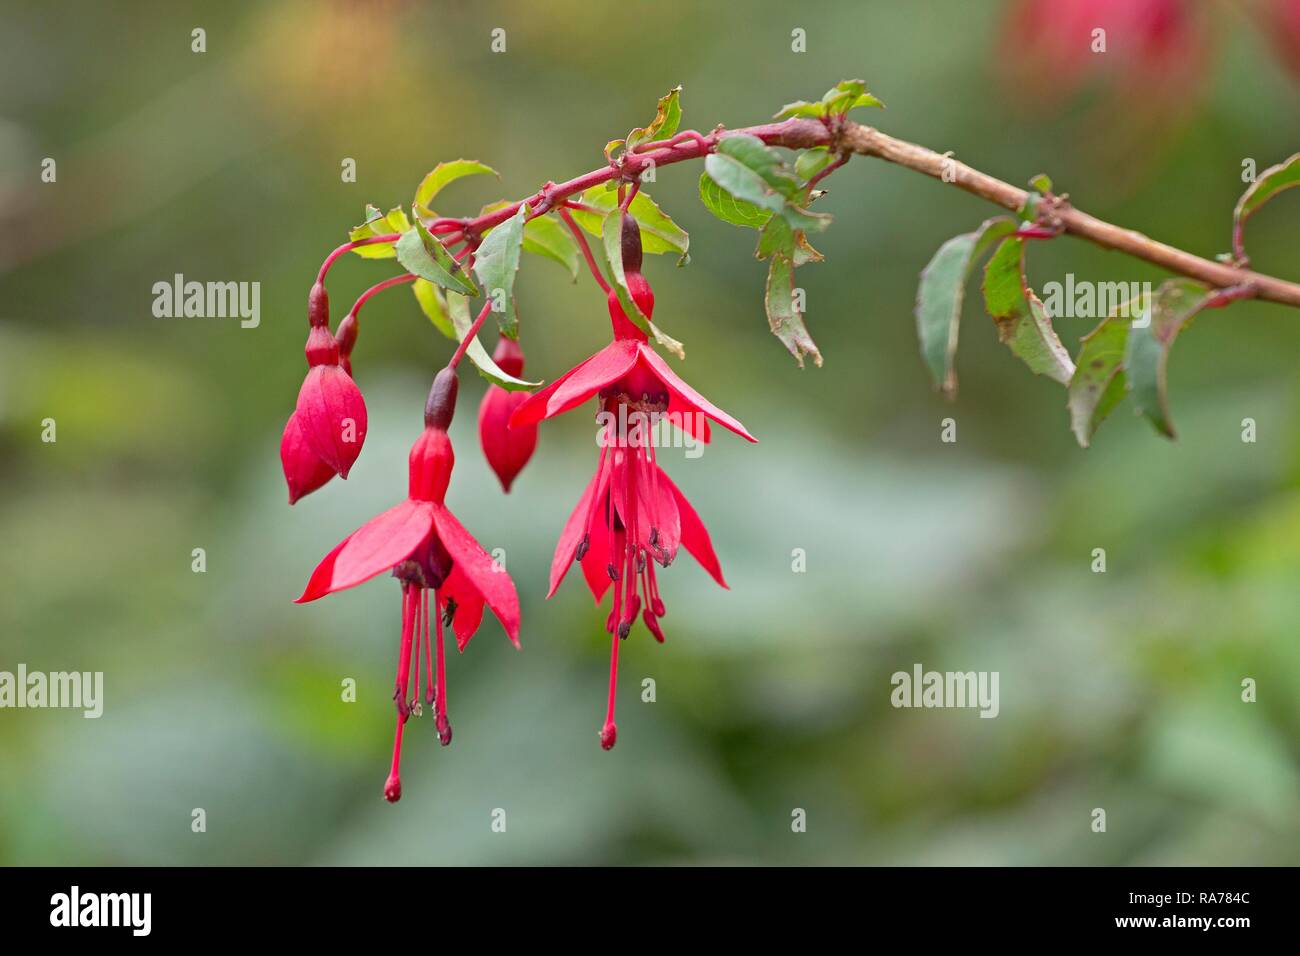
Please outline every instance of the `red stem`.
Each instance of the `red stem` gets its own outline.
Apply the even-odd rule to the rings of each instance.
[[[562,208],[557,212],[561,218],[572,232],[596,282],[607,296],[611,293],[611,288],[603,276],[594,258],[586,238],[566,208]]]
[[[405,273],[384,280],[372,286],[366,290],[358,297],[351,310],[351,314],[356,316],[364,304],[376,294],[396,285],[414,281],[419,277],[411,273]]]
[[[448,368],[455,369],[463,356],[469,345],[475,338],[491,309],[492,302],[490,296],[478,315],[448,363]]]

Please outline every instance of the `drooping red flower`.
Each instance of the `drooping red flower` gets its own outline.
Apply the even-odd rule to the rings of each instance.
[[[335,476],[335,470],[318,457],[307,442],[299,416],[296,410],[291,414],[283,432],[280,450],[281,463],[289,491],[289,504],[293,504],[300,498],[320,488]]]
[[[346,478],[363,445],[367,427],[367,412],[362,395],[348,371],[341,366],[339,344],[328,328],[328,302],[323,285],[314,286],[309,302],[309,320],[311,324],[306,350],[309,370],[298,395],[296,411],[307,444],[318,457],[342,477]]]
[[[479,429],[481,446],[486,459],[501,483],[504,491],[508,493],[514,480],[530,459],[536,447],[538,432],[537,425],[509,428],[511,414],[529,397],[527,392],[511,392],[497,385],[491,385],[486,391],[479,410]],[[521,376],[524,365],[524,355],[517,341],[502,335],[494,352],[493,359],[502,371],[514,377]]]
[[[680,379],[654,350],[643,333],[626,317],[615,292],[609,293],[608,300],[615,341],[522,403],[511,419],[512,427],[528,426],[560,414],[598,396],[600,400],[601,448],[597,470],[564,526],[553,560],[548,597],[554,594],[575,559],[598,605],[613,588],[613,607],[605,625],[612,637],[610,685],[606,719],[599,738],[605,750],[614,747],[618,735],[614,713],[619,641],[627,637],[638,615],[658,642],[664,639],[659,619],[666,615],[656,576],[655,563],[666,569],[684,546],[722,587],[727,586],[707,531],[694,509],[656,462],[656,433],[665,420],[701,442],[710,439],[709,419],[752,442],[756,440],[739,421],[718,408]]]
[[[437,732],[443,745],[451,743],[452,733],[447,711],[443,642],[443,626],[451,626],[461,652],[479,627],[485,605],[493,611],[513,643],[518,646],[520,611],[515,587],[505,569],[495,562],[444,505],[444,497],[455,461],[447,431],[454,409],[457,381],[453,369],[444,369],[435,379],[425,413],[425,429],[410,451],[408,499],[369,521],[334,548],[317,566],[297,603],[305,603],[361,583],[387,570],[402,584],[402,633],[394,695],[397,717],[392,767],[383,792],[391,803],[402,796],[399,769],[403,728],[410,714],[420,714],[418,695],[411,697],[410,677],[413,668],[418,689],[421,646],[426,656],[426,703],[434,706]],[[433,646],[430,635],[431,591],[437,641]]]

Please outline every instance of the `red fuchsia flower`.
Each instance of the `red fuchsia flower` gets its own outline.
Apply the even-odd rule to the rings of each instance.
[[[325,484],[335,473],[346,478],[363,445],[367,428],[367,413],[364,400],[348,369],[341,365],[340,342],[329,331],[329,305],[324,286],[317,282],[309,296],[309,335],[305,349],[309,370],[298,395],[296,408],[286,425],[281,444],[281,459],[290,495],[290,503]]]
[[[486,459],[500,481],[504,491],[508,494],[514,480],[530,459],[536,447],[538,432],[536,425],[513,428],[509,427],[511,415],[529,397],[527,392],[512,392],[492,384],[486,391],[479,409],[479,430],[481,446]],[[521,376],[524,365],[524,355],[517,341],[502,334],[492,357],[502,371],[514,377]]]
[[[452,730],[448,719],[442,629],[450,625],[462,652],[480,624],[485,603],[498,619],[517,648],[521,613],[515,588],[506,571],[492,559],[443,504],[454,462],[453,450],[446,431],[453,415],[457,388],[456,372],[448,367],[436,376],[425,411],[425,429],[409,453],[409,499],[377,516],[347,537],[319,563],[297,603],[304,603],[359,584],[388,570],[401,584],[402,604],[401,644],[393,698],[398,711],[391,771],[383,790],[390,803],[401,798],[400,761],[403,728],[410,714],[420,715],[418,692],[421,646],[426,658],[426,703],[435,707],[437,732],[443,745],[451,743]],[[430,646],[430,591],[437,638],[436,646]],[[415,671],[416,697],[411,697],[411,671]]]
[[[666,614],[656,578],[655,563],[666,569],[683,546],[721,586],[727,587],[707,530],[689,502],[656,462],[654,427],[665,419],[702,442],[710,439],[709,419],[750,441],[757,441],[738,421],[708,401],[678,377],[648,343],[646,336],[627,318],[614,291],[607,298],[615,336],[612,343],[523,402],[511,418],[511,427],[525,427],[566,412],[595,397],[600,397],[601,449],[597,470],[565,524],[551,565],[549,597],[555,593],[572,563],[577,560],[598,606],[612,586],[613,606],[605,626],[612,636],[610,683],[606,719],[600,735],[602,747],[610,750],[616,743],[615,701],[619,642],[627,637],[638,614],[657,641],[665,639],[659,621]]]

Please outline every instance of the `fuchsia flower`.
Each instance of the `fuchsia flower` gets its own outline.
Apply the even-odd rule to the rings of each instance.
[[[454,370],[446,367],[436,377],[426,406],[424,431],[412,447],[409,459],[409,499],[380,514],[343,540],[318,564],[297,604],[357,585],[387,570],[400,581],[402,596],[402,631],[394,695],[397,717],[392,767],[383,792],[391,803],[402,796],[399,769],[403,728],[411,713],[420,714],[418,696],[409,698],[412,669],[418,689],[421,645],[426,657],[426,702],[436,707],[436,728],[443,746],[451,743],[452,733],[447,714],[442,628],[451,626],[461,652],[479,627],[485,603],[500,621],[510,639],[517,647],[521,613],[515,588],[508,574],[494,561],[443,504],[455,459],[446,430],[453,416],[458,382]],[[436,647],[430,647],[430,591],[437,638]]]
[[[341,365],[340,343],[330,332],[328,299],[323,285],[317,283],[310,292],[308,313],[310,328],[306,348],[309,370],[298,395],[297,404],[285,427],[281,444],[281,461],[289,491],[290,503],[324,485],[336,474],[346,478],[363,445],[367,428],[367,412],[362,394],[351,377],[350,370]]]
[[[612,636],[610,688],[606,719],[599,738],[605,750],[614,747],[618,735],[614,714],[619,639],[627,637],[638,614],[657,641],[665,639],[659,621],[666,613],[656,580],[655,561],[666,569],[683,546],[723,588],[726,584],[706,528],[689,502],[657,464],[653,434],[660,415],[702,442],[710,439],[709,419],[750,441],[757,441],[740,422],[715,406],[679,378],[649,344],[645,335],[627,318],[613,290],[607,300],[615,337],[612,343],[523,402],[510,419],[512,428],[529,426],[565,412],[598,396],[603,427],[598,467],[562,530],[553,560],[548,597],[554,594],[575,559],[598,605],[612,586],[613,606],[605,626]],[[647,284],[639,299],[653,304]]]
[[[537,425],[509,428],[510,416],[530,396],[525,392],[511,392],[497,385],[491,385],[485,393],[479,409],[479,427],[481,447],[488,462],[500,481],[504,491],[508,493],[514,480],[530,459],[536,447],[538,432]],[[524,363],[524,355],[517,341],[502,334],[493,356],[494,361],[503,372],[515,377],[522,375]]]

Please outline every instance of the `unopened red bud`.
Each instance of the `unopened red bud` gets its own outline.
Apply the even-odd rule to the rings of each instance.
[[[538,436],[537,424],[510,427],[510,419],[515,410],[530,397],[526,392],[510,392],[497,385],[490,385],[484,396],[479,411],[480,442],[485,457],[499,480],[505,492],[509,492],[514,480],[530,459],[535,450]],[[524,365],[523,353],[517,341],[501,335],[493,357],[495,362],[507,374],[517,377],[522,373]]]
[[[318,281],[312,287],[309,293],[308,306],[308,314],[309,324],[314,328],[321,327],[328,328],[329,320],[329,301],[325,286]]]
[[[625,272],[641,273],[643,258],[643,251],[640,228],[635,218],[628,212],[623,212],[621,219],[621,246],[623,267]]]
[[[356,341],[359,327],[355,312],[349,312],[347,316],[340,322],[336,335],[340,356],[346,358],[350,356]]]
[[[302,497],[320,488],[336,475],[334,469],[313,452],[305,436],[300,418],[296,412],[291,414],[283,432],[280,450],[281,462],[289,493],[289,504],[293,504]]]
[[[438,372],[433,382],[426,404],[424,418],[426,426],[446,431],[450,425],[454,415],[458,391],[458,379],[454,369],[447,367]]]

